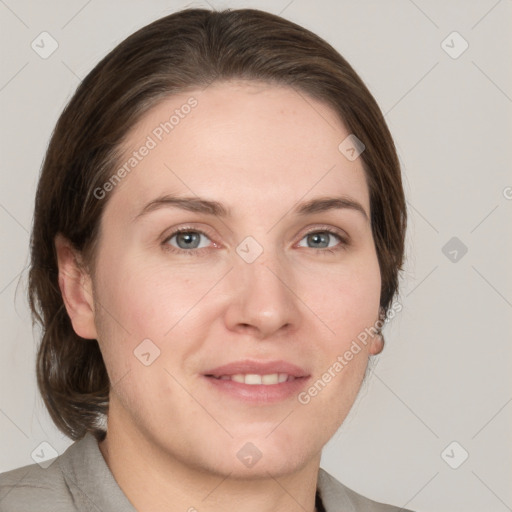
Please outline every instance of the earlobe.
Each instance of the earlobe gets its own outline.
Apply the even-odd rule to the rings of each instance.
[[[385,310],[381,307],[379,310],[379,320],[375,324],[378,328],[378,332],[372,339],[369,349],[369,353],[372,355],[378,355],[383,351],[385,342],[384,336],[382,333],[382,328],[385,324],[386,314]]]
[[[79,255],[70,242],[59,233],[55,238],[55,246],[58,263],[58,281],[64,304],[76,334],[83,338],[90,339],[97,339],[97,335],[94,317],[94,304],[92,292],[92,282],[90,276],[80,264],[81,260]]]
[[[374,336],[374,337],[369,348],[369,353],[372,355],[376,355],[380,354],[383,350],[384,346],[384,337],[382,333],[377,334],[379,335]]]

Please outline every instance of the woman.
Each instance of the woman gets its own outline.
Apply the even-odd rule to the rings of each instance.
[[[376,102],[352,68],[329,44],[305,29],[270,13],[247,9],[217,12],[191,8],[157,20],[123,41],[89,73],[59,119],[46,155],[38,186],[31,243],[30,305],[44,330],[37,363],[38,385],[55,424],[76,442],[45,469],[36,464],[1,474],[1,510],[127,510],[390,511],[399,508],[374,502],[344,486],[319,467],[322,448],[345,420],[364,379],[370,358],[383,350],[382,326],[392,306],[403,259],[406,212],[398,160],[390,133]]]

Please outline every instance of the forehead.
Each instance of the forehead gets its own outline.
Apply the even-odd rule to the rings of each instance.
[[[259,82],[235,81],[212,84],[205,89],[197,89],[170,96],[148,111],[129,133],[123,146],[124,152],[117,169],[124,168],[123,177],[113,190],[109,208],[122,209],[126,215],[135,214],[145,204],[156,196],[165,193],[196,195],[222,201],[233,211],[252,209],[260,212],[271,205],[282,208],[303,198],[336,193],[348,195],[356,199],[369,211],[369,198],[361,158],[350,162],[337,147],[350,134],[335,112],[325,104],[290,87],[272,85]]]

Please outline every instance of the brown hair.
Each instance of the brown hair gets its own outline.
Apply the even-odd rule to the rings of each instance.
[[[37,358],[38,385],[50,414],[57,427],[74,441],[90,431],[100,440],[106,435],[99,421],[108,410],[109,380],[97,341],[83,339],[75,333],[64,305],[58,282],[58,267],[54,242],[56,234],[61,233],[83,256],[87,266],[93,275],[95,249],[102,212],[108,199],[98,200],[93,192],[110,178],[119,162],[121,146],[130,130],[143,114],[165,97],[189,88],[206,86],[214,81],[244,79],[287,85],[324,103],[337,112],[344,124],[367,147],[361,155],[370,193],[371,224],[382,277],[381,310],[387,312],[398,287],[398,274],[402,267],[406,221],[406,209],[399,163],[393,141],[379,107],[363,82],[344,58],[324,40],[300,26],[270,13],[252,9],[225,10],[220,12],[198,9],[186,9],[159,19],[132,34],[100,61],[81,83],[58,120],[47,151],[37,188],[31,246],[28,296],[34,320],[42,325],[42,339]]]

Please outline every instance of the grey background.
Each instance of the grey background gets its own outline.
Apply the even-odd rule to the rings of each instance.
[[[511,142],[512,74],[511,0],[437,1],[415,0],[357,1],[208,1],[213,7],[255,7],[281,15],[316,32],[335,46],[363,78],[381,106],[396,142],[403,168],[410,219],[407,242],[407,260],[399,300],[404,308],[386,328],[386,345],[346,422],[324,450],[322,466],[342,482],[368,497],[420,511],[512,511],[512,443],[511,328],[512,288],[510,223],[512,208]],[[207,2],[163,1],[48,1],[0,0],[2,73],[0,78],[1,138],[0,232],[1,236],[0,288],[0,316],[2,339],[0,346],[0,472],[34,462],[30,455],[45,440],[60,454],[72,442],[54,428],[35,386],[34,358],[39,332],[32,328],[25,297],[29,237],[35,188],[42,159],[55,122],[81,79],[108,51],[135,30],[161,16],[187,6],[208,7]],[[48,31],[60,46],[48,59],[42,59],[30,46],[42,31]],[[470,46],[457,58],[448,55],[462,49],[462,39],[449,35],[456,30]],[[460,461],[464,449],[470,456],[456,469],[451,468]],[[458,242],[441,250],[453,236]]]

